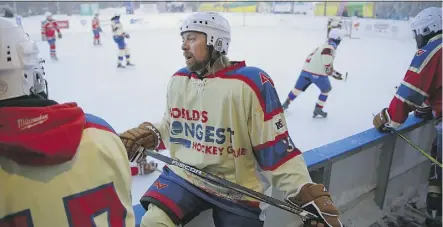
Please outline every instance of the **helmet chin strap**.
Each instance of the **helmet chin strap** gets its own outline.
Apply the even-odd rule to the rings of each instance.
[[[208,47],[210,55],[209,59],[206,64],[202,64],[205,66],[200,70],[198,70],[195,72],[197,76],[199,79],[203,79],[204,77],[208,72],[208,68],[211,68],[215,62],[218,58],[214,58],[213,56],[214,52],[214,47],[212,45],[208,45]]]

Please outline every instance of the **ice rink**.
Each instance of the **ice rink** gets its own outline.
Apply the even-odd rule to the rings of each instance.
[[[135,126],[144,121],[156,122],[161,120],[165,107],[166,85],[173,73],[185,65],[181,49],[181,39],[178,28],[164,28],[140,30],[126,30],[132,37],[126,42],[130,49],[132,62],[137,65],[133,68],[117,69],[117,47],[112,38],[110,30],[105,27],[102,36],[102,46],[92,46],[92,32],[66,32],[61,40],[57,40],[57,53],[60,60],[56,62],[49,59],[49,48],[47,42],[37,41],[42,57],[46,59],[45,69],[48,82],[50,98],[60,102],[77,102],[84,111],[100,116],[110,123],[118,133]],[[348,72],[348,81],[338,81],[331,78],[332,88],[324,110],[329,113],[327,119],[312,119],[312,112],[320,91],[314,84],[292,103],[286,115],[290,134],[296,145],[304,151],[342,139],[372,127],[373,114],[388,106],[397,86],[403,77],[416,49],[412,39],[392,39],[384,37],[360,37],[360,39],[344,39],[338,47],[334,69],[343,73]],[[272,78],[282,103],[297,79],[305,59],[314,49],[325,41],[326,28],[306,30],[286,26],[264,27],[243,27],[237,26],[232,28],[232,39],[228,57],[232,60],[238,61],[245,60],[247,65],[259,67],[266,71]],[[133,199],[135,205],[158,173],[148,176],[137,176],[134,185]],[[40,40],[39,33],[32,33],[31,37]]]

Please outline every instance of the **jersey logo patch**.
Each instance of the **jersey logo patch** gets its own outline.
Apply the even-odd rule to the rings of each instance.
[[[273,82],[268,76],[261,72],[259,72],[260,78],[262,85],[263,85],[268,82],[270,83],[272,87],[274,87],[274,83]]]
[[[168,184],[164,184],[157,180],[153,185],[154,186],[158,189],[160,190],[165,188],[169,185]]]
[[[419,56],[426,52],[426,50],[420,49],[418,51],[417,49],[416,56]]]

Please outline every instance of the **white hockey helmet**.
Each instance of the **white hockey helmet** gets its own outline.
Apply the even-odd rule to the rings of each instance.
[[[219,14],[215,12],[198,12],[192,14],[185,19],[182,23],[180,29],[180,36],[185,32],[192,31],[200,32],[206,34],[207,38],[207,45],[212,46],[217,51],[224,55],[228,54],[229,45],[231,40],[231,31],[229,23],[224,17]]]
[[[423,10],[419,13],[417,15],[413,20],[411,24],[412,30],[413,30],[415,34],[424,36],[428,35],[433,32],[437,32],[442,30],[442,8],[432,7],[430,7]]]
[[[31,40],[21,27],[6,19],[0,17],[0,100],[4,100],[38,93],[43,91],[44,87],[40,85],[47,84],[43,77],[43,69],[41,66],[41,60],[39,57],[39,50],[35,42]]]
[[[334,17],[330,17],[328,20],[328,26],[334,28],[341,27],[342,25],[342,18],[337,16],[332,16]]]
[[[48,18],[52,17],[52,14],[50,12],[46,12],[45,15],[46,18]]]

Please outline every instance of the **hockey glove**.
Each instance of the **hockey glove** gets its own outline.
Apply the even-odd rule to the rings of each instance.
[[[139,159],[144,158],[144,155],[140,155],[142,151],[140,148],[148,149],[153,150],[157,149],[160,143],[160,132],[156,129],[154,125],[148,122],[141,123],[137,128],[132,128],[120,134],[120,138],[122,141],[126,149],[128,154],[128,158],[129,158],[131,162],[141,160]]]
[[[374,127],[381,132],[385,132],[388,130],[386,129],[387,125],[391,122],[387,107],[386,109],[385,107],[380,113],[375,116],[374,115],[373,123]]]
[[[329,194],[326,189],[322,184],[306,183],[308,184],[303,185],[297,195],[293,197],[289,197],[285,200],[292,204],[299,206],[305,210],[318,216],[320,218],[316,220],[309,219],[304,222],[304,226],[315,227],[343,227],[343,225],[339,219],[339,213],[335,206],[334,206]]]
[[[126,33],[125,32],[124,37],[125,37],[129,39],[130,37],[130,35]]]
[[[60,33],[58,33],[58,38],[61,39],[62,38],[62,34]]]
[[[342,74],[334,70],[332,74],[332,77],[335,79],[339,80],[343,80]]]
[[[431,120],[435,117],[433,115],[432,108],[429,106],[425,106],[427,107],[418,108],[414,111],[414,115],[419,118],[421,118],[425,120]]]

